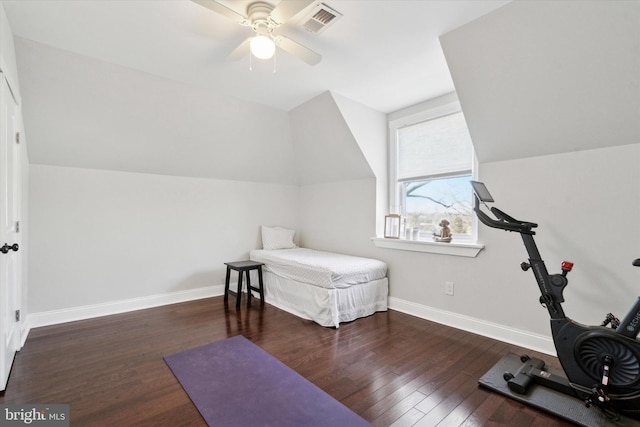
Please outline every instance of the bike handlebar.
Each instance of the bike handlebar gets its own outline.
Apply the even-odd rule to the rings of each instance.
[[[512,217],[495,207],[491,207],[490,210],[497,219],[494,219],[481,210],[478,198],[476,197],[474,209],[480,221],[484,224],[490,227],[510,231],[528,234],[536,234],[531,230],[539,225],[535,223],[518,220]]]

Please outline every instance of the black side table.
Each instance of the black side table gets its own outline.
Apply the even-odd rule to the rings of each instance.
[[[261,304],[264,304],[264,291],[262,273],[262,266],[264,263],[249,260],[245,261],[237,261],[225,263],[227,267],[226,274],[224,301],[228,301],[229,286],[231,270],[239,271],[239,276],[237,290],[236,309],[240,309],[243,274],[246,274],[248,297],[248,302],[250,303],[252,296],[251,290],[259,291]],[[259,279],[259,287],[251,287],[250,276],[249,272],[252,270],[257,270]]]

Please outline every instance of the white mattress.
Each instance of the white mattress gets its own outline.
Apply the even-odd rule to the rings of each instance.
[[[265,263],[264,269],[284,278],[329,289],[345,288],[362,283],[366,283],[386,278],[387,268],[385,263],[378,260],[313,250],[304,248],[296,248],[294,249],[264,250],[251,250],[249,259]]]

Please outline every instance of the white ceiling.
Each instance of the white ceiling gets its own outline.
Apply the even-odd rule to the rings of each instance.
[[[437,37],[504,5],[507,1],[469,0],[448,1],[364,0],[325,0],[326,4],[343,14],[342,18],[321,34],[310,34],[295,24],[305,13],[303,11],[278,31],[323,55],[320,65],[311,66],[282,52],[277,55],[277,72],[273,74],[273,63],[254,60],[253,71],[249,71],[249,58],[232,63],[224,58],[251,34],[251,30],[188,0],[7,0],[4,5],[14,35],[61,49],[218,92],[245,100],[288,111],[323,92],[330,90],[379,111],[387,113],[455,90]],[[219,0],[243,15],[249,1]]]

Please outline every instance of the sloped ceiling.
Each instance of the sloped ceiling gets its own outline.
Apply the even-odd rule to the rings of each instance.
[[[328,182],[334,182],[376,177],[368,163],[335,101],[330,92],[326,92],[290,111],[290,116],[292,136],[295,141],[295,150],[297,174],[300,184],[304,185]]]
[[[168,175],[279,183],[295,183],[294,155],[287,112],[225,96],[209,89],[203,89],[47,46],[36,42],[16,38],[17,53],[23,102],[23,113],[27,137],[30,163]]]
[[[388,164],[387,159],[387,133],[388,126],[387,119],[387,115],[371,109],[361,104],[355,102],[336,93],[332,92],[332,97],[351,133],[357,142],[371,169],[379,180],[386,177]]]
[[[640,1],[516,1],[442,36],[441,42],[480,162],[496,161],[629,144],[640,143]]]
[[[451,90],[452,84],[438,41],[438,35],[508,3],[504,0],[418,1],[395,0],[389,1],[335,0],[334,7],[345,16],[323,34],[310,34],[296,26],[295,18],[278,31],[322,53],[323,61],[315,68],[282,53],[277,56],[277,72],[273,74],[273,63],[254,62],[252,72],[247,61],[231,62],[225,58],[251,31],[189,0],[158,1],[154,0],[85,1],[67,0],[4,0],[0,4],[5,9],[15,40],[30,162],[41,164],[196,177],[282,183],[304,183],[355,179],[375,176],[335,102],[320,95],[332,89],[373,111],[376,116]],[[324,130],[320,123],[293,123],[301,110],[310,110],[314,119],[327,120]],[[243,14],[251,0],[219,1]]]

